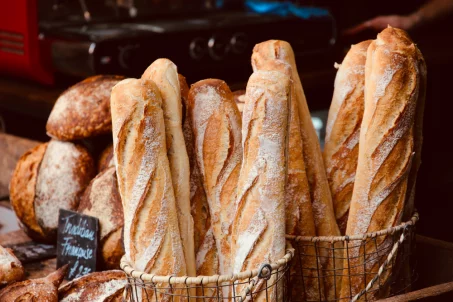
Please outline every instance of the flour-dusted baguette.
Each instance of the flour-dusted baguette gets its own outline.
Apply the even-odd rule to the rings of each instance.
[[[118,191],[118,186],[115,167],[110,167],[97,175],[89,184],[82,197],[77,211],[83,214],[98,218],[100,230],[101,267],[105,269],[119,269],[121,258],[124,254],[122,235],[121,237],[124,222],[121,198]]]
[[[22,280],[24,276],[24,269],[21,263],[15,256],[11,250],[0,246],[0,286],[14,282]]]
[[[364,106],[365,72],[366,52],[372,40],[368,40],[352,46],[339,67],[336,75],[334,92],[327,123],[324,151],[324,161],[331,190],[336,218],[342,235],[345,233],[351,197],[354,185],[359,146],[360,125],[362,121]]]
[[[290,78],[285,74],[275,71],[255,71],[248,81],[246,92],[246,99],[243,113],[242,142],[244,154],[238,185],[237,198],[237,206],[232,229],[232,257],[234,274],[246,270],[257,269],[263,263],[272,263],[283,257],[285,253],[285,191],[287,167],[288,120],[290,96]],[[269,301],[281,301],[281,291],[276,288],[282,288],[280,283],[269,292]],[[254,301],[265,301],[267,291],[263,291],[256,297]],[[274,275],[268,283],[276,282]]]
[[[195,153],[194,146],[195,140],[192,128],[192,123],[188,108],[189,108],[189,88],[184,77],[179,74],[179,78],[181,89],[181,96],[185,110],[184,111],[185,116],[183,126],[183,130],[190,166],[190,190],[191,212],[194,222],[194,248],[196,257],[196,265],[197,275],[204,275],[209,276],[218,274],[218,255],[211,223],[209,208],[205,191],[203,185],[203,178],[199,170]],[[203,295],[201,287],[198,294]],[[216,293],[212,291],[212,296]]]
[[[301,236],[316,236],[316,232],[312,207],[310,192],[305,163],[303,156],[303,142],[298,107],[298,103],[291,99],[290,106],[289,134],[288,151],[288,166],[287,181],[285,190],[286,226],[286,234]],[[318,286],[317,257],[305,257],[302,259],[297,259],[302,261],[301,265],[305,268],[312,268],[303,273],[308,277],[296,281],[299,282],[297,286],[305,289],[301,294],[306,296],[300,297],[301,293],[297,293],[299,299],[315,300],[324,299],[324,287],[321,282]],[[258,51],[253,54],[252,61],[255,68],[261,70],[273,70],[282,72],[291,77],[291,66],[286,62],[277,57],[273,57],[263,51],[258,46]],[[306,255],[315,255],[316,253],[314,246],[308,246],[300,247],[305,250],[298,252]],[[274,49],[279,50],[278,44],[269,43],[267,46]],[[292,84],[291,89],[292,95],[295,95],[295,86]],[[266,47],[266,41],[261,45]]]
[[[174,195],[169,164],[166,153],[165,128],[162,107],[162,101],[159,90],[153,82],[148,80],[127,79],[120,82],[112,89],[111,102],[113,130],[114,152],[119,188],[124,210],[124,242],[126,257],[132,264],[134,269],[163,276],[168,275],[182,276],[186,274],[186,267],[178,225]]]
[[[96,272],[77,278],[61,287],[58,291],[59,302],[77,302],[81,301],[94,302],[123,302],[123,293],[126,286],[127,282],[124,272],[119,270],[112,270],[110,271]]]
[[[404,31],[389,27],[381,32],[368,48],[365,75],[365,108],[360,133],[358,164],[346,233],[348,235],[355,235],[378,231],[399,224],[403,213],[407,190],[408,178],[414,151],[414,122],[421,78],[420,74],[418,53],[416,47]],[[380,263],[387,257],[387,253],[382,252],[376,257],[374,241],[367,245],[349,249],[350,262],[345,261],[345,272],[349,270],[352,277],[343,277],[342,297],[349,297],[349,286],[355,296],[364,286],[364,274],[377,271]],[[380,236],[377,241],[377,249],[389,250],[392,241],[391,236]],[[365,272],[362,265],[356,265],[363,262],[364,248],[369,254]],[[384,284],[389,276],[388,271],[380,278],[380,284]],[[377,299],[376,295],[368,295],[368,299]]]
[[[189,93],[189,104],[188,109],[194,135],[194,148],[198,166],[201,173],[209,207],[211,222],[211,226],[217,249],[219,267],[217,269],[217,273],[224,274],[231,274],[230,256],[231,248],[231,225],[236,195],[236,190],[242,159],[241,132],[241,117],[236,105],[232,94],[227,84],[223,81],[215,79],[206,79],[193,84]]]
[[[65,266],[43,278],[26,280],[21,282],[14,283],[6,287],[0,291],[0,301],[5,302],[27,302],[29,301],[58,302],[58,288],[63,280],[67,270],[67,266]]]
[[[162,105],[164,117],[166,137],[167,154],[170,166],[180,232],[181,236],[188,275],[195,276],[196,272],[194,248],[194,231],[193,220],[190,211],[190,168],[189,161],[186,149],[182,127],[182,108],[180,84],[176,66],[169,59],[158,59],[149,66],[142,76],[142,79],[149,79],[155,82],[162,96]]]
[[[298,73],[293,51],[288,42],[276,40],[270,40],[256,45],[253,51],[252,61],[253,70],[269,69],[270,62],[275,65],[274,69],[278,68],[280,70],[290,74],[292,79],[291,102],[297,103],[297,109],[299,113],[303,157],[310,190],[310,194],[314,219],[316,230],[318,236],[338,236],[340,233],[335,218],[330,190],[325,171],[319,141],[312,123],[306,100]],[[322,260],[323,267],[330,272],[324,275],[333,276],[332,271],[335,267],[336,270],[341,269],[342,262],[341,259],[342,255],[341,244],[336,242],[335,247],[335,255],[331,253],[332,244],[323,244],[323,247],[317,251],[323,255]],[[335,282],[333,277],[325,277],[325,284],[326,298],[332,301],[339,292],[341,278],[337,277]]]

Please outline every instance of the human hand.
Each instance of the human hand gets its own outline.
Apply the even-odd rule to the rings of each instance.
[[[385,29],[389,25],[396,28],[402,29],[407,31],[411,29],[416,25],[418,18],[414,15],[407,16],[393,15],[388,16],[379,16],[373,19],[364,22],[360,24],[345,30],[343,33],[345,35],[354,35],[366,30],[370,29],[379,32]]]

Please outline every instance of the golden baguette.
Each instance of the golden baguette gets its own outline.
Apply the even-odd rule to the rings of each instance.
[[[417,49],[407,34],[402,30],[389,27],[381,32],[368,48],[365,75],[365,108],[360,133],[358,164],[346,233],[348,235],[357,235],[382,230],[399,224],[403,214],[407,191],[408,178],[414,151],[414,122],[421,78],[419,67],[419,58]],[[379,266],[386,258],[391,248],[392,240],[391,236],[381,236],[374,242],[354,248],[349,247],[349,261],[344,262],[345,273],[348,272],[352,276],[343,278],[341,298],[356,295],[365,285],[365,273],[369,276],[377,273]],[[380,278],[380,284],[384,285],[388,279],[390,271],[386,271]],[[379,298],[375,292],[367,295],[368,301]],[[363,266],[363,254],[368,254],[365,272]],[[382,250],[377,256],[376,249]]]

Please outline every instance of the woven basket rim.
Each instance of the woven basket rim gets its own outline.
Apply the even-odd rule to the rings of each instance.
[[[215,283],[218,285],[225,282],[232,282],[249,279],[257,277],[263,266],[271,266],[272,272],[286,266],[290,262],[294,256],[295,252],[294,248],[287,248],[286,253],[284,257],[271,264],[263,263],[260,268],[233,274],[225,275],[201,276],[192,277],[186,276],[175,277],[171,275],[167,276],[160,276],[139,271],[133,269],[131,265],[124,254],[121,260],[120,266],[127,276],[135,279],[139,279],[144,282],[176,284],[193,285],[203,285]]]
[[[363,235],[343,236],[304,236],[286,235],[286,239],[290,241],[301,242],[328,242],[332,243],[337,242],[346,242],[366,239],[384,235],[393,234],[396,232],[411,226],[415,225],[419,218],[419,214],[415,210],[410,220],[393,227],[374,232],[362,234]]]

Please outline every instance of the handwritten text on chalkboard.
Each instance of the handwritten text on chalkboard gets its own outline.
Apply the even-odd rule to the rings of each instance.
[[[60,209],[58,232],[57,251],[57,266],[60,267],[66,264],[69,264],[67,279],[71,280],[95,271],[96,269],[99,226],[98,219],[90,216],[84,215],[71,211]]]

